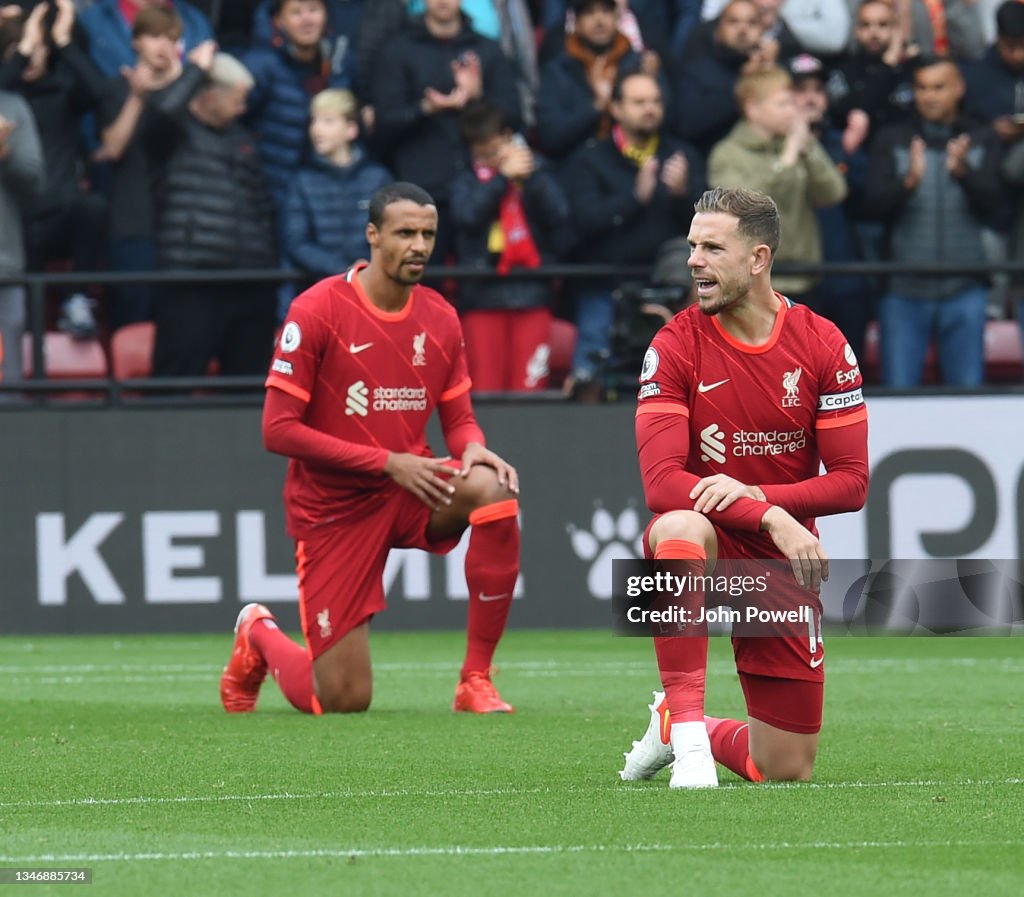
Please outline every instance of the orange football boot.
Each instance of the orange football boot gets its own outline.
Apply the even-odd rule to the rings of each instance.
[[[273,614],[263,604],[251,603],[241,609],[234,628],[235,636],[233,652],[223,672],[220,683],[221,702],[226,712],[231,713],[253,712],[261,686],[267,674],[267,663],[250,642],[250,635],[253,624],[262,619],[274,619]]]
[[[489,713],[514,713],[514,707],[503,700],[491,680],[491,670],[469,672],[459,683],[456,689],[452,708],[454,712]]]

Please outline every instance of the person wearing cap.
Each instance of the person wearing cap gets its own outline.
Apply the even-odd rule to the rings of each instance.
[[[810,129],[806,114],[797,108],[794,98],[792,77],[785,69],[776,67],[740,77],[735,93],[742,117],[727,136],[714,147],[709,158],[708,179],[711,186],[744,187],[759,190],[772,197],[779,209],[784,238],[775,257],[777,261],[815,264],[822,261],[821,235],[814,209],[840,203],[847,195],[846,181]],[[776,288],[793,300],[816,307],[814,292],[818,277],[808,274],[776,275],[772,278]]]
[[[869,156],[864,148],[869,126],[866,114],[858,110],[851,111],[843,129],[833,126],[829,119],[829,100],[826,88],[827,72],[821,60],[808,54],[801,54],[790,61],[789,70],[793,80],[793,95],[797,109],[807,120],[810,130],[847,181],[848,195],[842,203],[815,208],[815,213],[821,234],[823,257],[826,262],[856,262],[865,260],[859,227],[861,221],[860,199],[867,174]],[[817,312],[832,321],[840,328],[857,357],[863,357],[866,327],[872,315],[875,287],[869,278],[858,274],[834,274],[823,276],[817,287]]]

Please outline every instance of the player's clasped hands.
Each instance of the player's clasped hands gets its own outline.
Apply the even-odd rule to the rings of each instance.
[[[762,519],[762,527],[768,534],[777,548],[790,562],[797,582],[803,587],[815,592],[820,591],[821,582],[829,579],[828,558],[819,540],[787,512],[778,506],[771,506]]]
[[[724,474],[716,474],[701,479],[689,494],[694,503],[694,510],[700,513],[707,513],[713,511],[724,511],[739,498],[748,498],[759,501],[765,501],[765,495],[759,487],[745,484]]]
[[[455,489],[448,480],[454,470],[447,464],[453,459],[449,457],[439,458],[426,457],[409,453],[391,452],[384,467],[384,472],[400,486],[410,492],[434,510],[451,504]]]

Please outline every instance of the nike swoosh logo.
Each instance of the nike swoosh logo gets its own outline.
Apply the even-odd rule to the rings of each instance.
[[[349,345],[350,353],[354,355],[359,353],[369,348],[373,345],[373,342],[369,342],[364,344],[359,345],[352,343]]]
[[[705,393],[718,387],[728,382],[730,378],[727,378],[711,384],[704,384],[702,380],[698,386],[698,393]]]
[[[813,658],[809,661],[811,669],[817,669],[824,661],[824,656],[820,656],[822,657]]]
[[[509,593],[504,593],[496,595],[487,595],[483,593],[479,593],[479,600],[482,602],[488,602],[501,600],[509,597]]]

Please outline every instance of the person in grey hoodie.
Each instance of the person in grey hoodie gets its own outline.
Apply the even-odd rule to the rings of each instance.
[[[1002,163],[1002,174],[1005,182],[1013,188],[1014,207],[1016,210],[1012,226],[1008,252],[1011,261],[1024,262],[1024,140],[1016,143],[1007,151]],[[1018,275],[1013,278],[1017,320],[1021,330],[1022,342],[1024,342],[1024,278]]]
[[[954,62],[933,57],[921,61],[914,75],[915,117],[882,130],[873,144],[862,206],[887,224],[891,259],[927,267],[937,262],[974,264],[985,259],[981,233],[1004,195],[999,176],[1000,145],[992,130],[961,115],[959,108],[965,85]],[[979,275],[928,276],[894,275],[879,308],[883,381],[889,386],[904,388],[919,386],[930,341],[935,336],[943,379],[947,385],[974,386],[982,384],[984,371],[983,338],[986,318],[987,278]]]
[[[44,182],[44,167],[41,143],[31,111],[23,98],[10,92],[0,91],[0,274],[15,274],[24,271],[25,255],[21,218],[24,205],[42,193]],[[19,286],[0,286],[0,354],[2,361],[0,372],[5,383],[22,377],[21,339],[25,323],[24,287]]]

